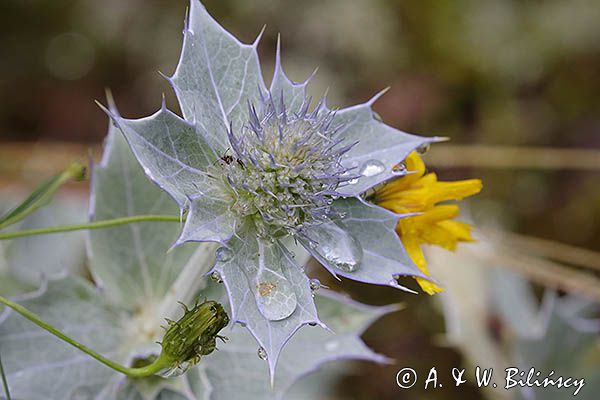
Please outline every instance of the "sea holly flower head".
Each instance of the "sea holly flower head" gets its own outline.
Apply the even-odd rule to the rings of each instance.
[[[281,65],[281,47],[278,42],[275,70],[269,89],[264,83],[256,50],[260,37],[252,44],[243,44],[220,26],[197,0],[192,0],[184,32],[183,50],[176,71],[169,79],[177,95],[184,118],[167,110],[165,103],[153,116],[135,120],[123,118],[115,111],[107,111],[124,135],[147,176],[170,195],[186,215],[186,221],[176,245],[192,241],[221,243],[211,275],[226,286],[231,307],[231,320],[247,327],[257,340],[272,373],[283,346],[300,327],[307,324],[324,326],[317,314],[309,279],[296,261],[290,243],[297,241],[333,274],[368,283],[405,289],[397,283],[400,276],[428,277],[411,260],[395,232],[400,215],[368,202],[363,193],[405,172],[394,168],[414,149],[437,140],[404,133],[385,124],[373,112],[371,106],[383,92],[363,104],[332,111],[324,98],[313,106],[307,92],[308,81],[296,84],[286,76]]]
[[[309,113],[310,100],[305,98],[299,110],[293,113],[287,112],[283,93],[276,101],[271,94],[260,100],[259,111],[250,103],[248,109],[248,122],[241,127],[239,134],[230,129],[228,135],[232,153],[222,155],[219,164],[221,168],[213,174],[224,178],[232,195],[231,209],[240,219],[251,218],[259,236],[272,239],[287,235],[300,235],[306,226],[320,225],[331,212],[331,205],[338,194],[336,190],[340,185],[356,179],[349,169],[342,165],[341,158],[353,145],[343,145],[344,139],[335,139],[335,133],[342,126],[333,126],[334,113],[325,109],[322,101]]]

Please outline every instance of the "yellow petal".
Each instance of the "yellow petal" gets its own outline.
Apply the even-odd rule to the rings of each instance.
[[[409,208],[406,207],[400,202],[392,200],[387,200],[379,202],[378,201],[378,205],[382,207],[392,211],[399,214],[407,213],[411,212]]]
[[[409,256],[413,261],[416,265],[424,274],[429,275],[425,259],[422,250],[418,241],[416,237],[408,235],[401,238],[403,244]]]
[[[482,188],[482,182],[478,179],[472,179],[470,180],[466,180],[451,182],[437,182],[434,186],[430,187],[430,200],[434,203],[450,200],[459,200],[471,196],[480,192]]]
[[[402,238],[402,242],[408,254],[416,265],[425,275],[429,276],[429,272],[427,266],[422,250],[419,244],[417,239],[411,236]],[[444,291],[439,287],[434,283],[422,278],[416,278],[416,280],[422,289],[427,293],[431,295]]]
[[[444,290],[435,284],[427,280],[420,278],[416,278],[416,280],[420,286],[423,290],[425,292],[430,295],[433,295],[437,293],[443,292]]]
[[[448,231],[442,227],[437,224],[433,224],[424,229],[420,233],[420,237],[425,243],[439,246],[451,251],[455,251],[458,239],[453,233]]]
[[[446,204],[442,205],[435,206],[425,211],[424,215],[426,216],[429,221],[436,222],[452,219],[459,215],[459,209],[458,205],[454,204]]]
[[[406,181],[404,177],[392,181],[386,184],[381,188],[377,190],[377,194],[376,195],[378,200],[386,200],[388,197],[398,193],[402,193],[408,187],[410,183]]]
[[[450,232],[456,237],[458,241],[462,241],[469,242],[474,241],[471,235],[471,227],[469,224],[457,221],[442,221],[438,223],[438,225],[449,232]]]
[[[407,176],[407,178],[411,175],[415,175],[422,176],[425,172],[426,168],[424,163],[422,159],[417,152],[413,151],[408,155],[404,161],[404,164],[407,170],[411,172],[416,172]]]

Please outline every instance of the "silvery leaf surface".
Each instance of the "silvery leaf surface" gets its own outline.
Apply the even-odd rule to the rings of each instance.
[[[120,400],[197,400],[196,395],[191,391],[188,373],[177,377],[172,377],[167,379],[157,376],[150,377],[142,379],[131,379],[125,380],[121,377],[118,384],[111,388],[113,392],[106,392],[98,397],[102,399],[106,398]]]
[[[282,102],[285,104],[286,111],[292,114],[299,112],[307,97],[307,88],[310,81],[310,78],[301,83],[293,82],[286,74],[283,68],[281,56],[281,39],[278,38],[275,64],[275,68],[269,91],[273,97],[277,111],[281,112],[283,111],[281,106]]]
[[[229,334],[230,341],[210,357],[197,371],[205,382],[210,382],[210,391],[204,392],[202,398],[212,400],[241,399],[263,400],[286,399],[289,389],[298,381],[302,382],[302,378],[326,364],[335,361],[358,359],[379,362],[387,362],[386,358],[371,351],[360,339],[360,335],[372,322],[388,312],[394,311],[398,307],[371,307],[353,301],[338,294],[322,290],[314,298],[321,312],[322,319],[334,332],[314,327],[302,329],[291,339],[281,354],[273,388],[267,377],[268,363],[258,357],[256,343],[244,330],[236,329]],[[232,374],[238,378],[231,379]]]
[[[166,389],[162,391],[161,391],[156,399],[157,400],[192,400],[193,398],[188,397],[181,394],[175,391]]]
[[[125,400],[183,399],[194,400],[194,396],[185,396],[187,384],[184,377],[167,380],[151,377],[152,392],[140,390],[138,379],[134,383],[121,374],[116,372],[50,334],[11,310],[5,308],[0,315],[0,350],[11,393],[15,399],[44,400],[84,399]],[[20,296],[16,301],[37,314],[44,320],[72,338],[117,362],[127,363],[130,351],[126,345],[132,341],[125,326],[130,316],[117,306],[108,304],[97,288],[79,278],[70,277],[50,282],[37,292]]]
[[[541,372],[541,376],[535,377],[541,381],[552,371],[556,371],[551,378],[555,380],[559,377],[585,380],[585,384],[575,397],[586,400],[596,399],[600,385],[600,374],[598,358],[600,356],[598,334],[600,330],[600,323],[597,317],[598,305],[591,301],[573,296],[567,296],[560,298],[555,294],[546,295],[540,311],[541,319],[545,319],[545,328],[535,337],[518,337],[513,351],[515,360],[518,367],[527,373],[532,367]],[[559,400],[572,397],[577,387],[561,388],[554,386],[547,387],[528,387],[520,390],[520,398],[525,400],[531,398],[549,400]],[[514,379],[523,378],[514,375]]]
[[[247,45],[242,43],[217,23],[208,13],[203,5],[197,0],[191,0],[189,16],[184,33],[184,41],[181,56],[175,72],[170,80],[178,98],[185,119],[197,124],[211,145],[218,151],[225,151],[229,146],[227,132],[231,125],[237,131],[247,120],[248,102],[258,103],[261,93],[266,93],[257,52],[258,39],[253,45]]]
[[[83,397],[90,398],[114,385],[118,374],[99,363],[91,357],[68,345],[11,310],[5,308],[0,316],[0,349],[11,393],[15,399],[42,400],[60,400]],[[121,362],[126,356],[120,347],[124,340],[124,331],[121,325],[123,315],[120,310],[106,303],[94,287],[78,278],[67,278],[59,281],[51,281],[37,293],[21,297],[18,302],[33,312],[39,315],[47,322],[76,340],[92,348],[107,357]]]
[[[232,321],[245,325],[258,342],[265,350],[271,375],[273,376],[279,355],[283,347],[293,334],[304,325],[310,323],[320,324],[310,288],[309,280],[304,271],[295,261],[292,254],[278,241],[273,242],[258,238],[252,227],[246,226],[239,233],[240,237],[230,240],[228,249],[222,248],[217,251],[217,262],[213,270],[220,275],[228,292]]]
[[[185,206],[189,196],[203,192],[212,185],[206,171],[207,167],[215,163],[217,159],[216,155],[193,125],[189,123],[165,108],[164,103],[160,110],[148,117],[137,119],[127,119],[120,116],[116,110],[112,109],[106,111],[126,137],[136,157],[149,177],[175,199],[180,206]]]
[[[335,276],[340,275],[350,279],[367,283],[390,286],[407,290],[396,282],[395,276],[413,276],[427,278],[412,261],[406,252],[395,230],[398,220],[400,216],[382,208],[353,198],[335,200],[333,207],[334,212],[344,217],[333,219],[322,226],[310,227],[305,230],[305,235],[317,245],[311,245],[304,240],[304,247]],[[350,237],[353,242],[359,245],[362,259],[357,269],[349,272],[339,268],[319,251],[320,231],[330,225],[342,234]],[[344,254],[348,247],[338,245],[335,249],[339,253],[338,258],[351,258],[350,254]],[[343,242],[337,238],[337,243]]]
[[[179,229],[177,222],[137,224],[138,229],[132,229],[133,225],[90,232],[90,261],[94,275],[103,277],[104,289],[100,292],[89,283],[74,277],[49,282],[47,289],[20,297],[16,300],[68,335],[115,361],[127,364],[137,355],[144,342],[155,350],[157,345],[140,333],[140,327],[149,322],[138,316],[145,315],[160,333],[160,315],[154,315],[156,303],[161,300],[192,254],[197,246],[179,248],[166,255],[167,251]],[[16,398],[58,400],[81,398],[112,400],[194,399],[189,390],[186,376],[167,380],[156,378],[130,380],[56,338],[10,310],[4,310],[0,320],[0,350],[9,375],[11,391]],[[109,131],[103,162],[94,169],[91,209],[99,219],[140,213],[176,213],[177,208],[170,198],[147,179],[121,135],[113,127]],[[153,297],[145,298],[151,291]]]
[[[119,306],[125,321],[120,330],[128,335],[123,339],[128,361],[133,357],[146,355],[160,349],[153,340],[158,340],[162,330],[159,325],[166,315],[160,315],[161,309],[158,305],[166,299],[174,305],[180,298],[170,290],[188,264],[209,269],[201,264],[208,261],[203,256],[204,249],[192,244],[182,246],[168,252],[181,227],[177,222],[148,222],[122,226],[101,230],[90,231],[89,242],[91,271],[103,283],[103,294],[107,300]],[[93,169],[90,214],[96,219],[112,218],[133,215],[156,214],[177,215],[178,208],[169,196],[149,181],[124,138],[115,126],[110,124],[102,161]],[[107,385],[97,397],[103,399],[131,400],[178,399],[183,398],[190,400],[195,398],[189,393],[186,377],[163,379],[155,377],[144,379],[129,380],[117,373],[111,381],[114,385]],[[147,323],[156,328],[156,337],[148,338]],[[134,310],[134,315],[124,310]]]
[[[0,295],[6,297],[14,296],[21,293],[32,292],[36,288],[17,279],[16,279],[9,268],[9,260],[5,253],[5,243],[0,243]]]
[[[84,232],[71,232],[49,235],[24,237],[0,242],[0,253],[4,253],[4,257],[0,256],[0,271],[5,270],[10,273],[11,277],[22,284],[37,287],[46,279],[61,277],[68,273],[80,273],[83,269],[85,258]],[[78,199],[61,196],[60,201],[40,209],[8,229],[31,229],[73,223],[79,223],[85,219],[86,213],[86,204]]]
[[[115,111],[108,111],[116,124],[126,137],[132,150],[148,177],[173,197],[179,205],[181,212],[189,208],[190,212],[186,224],[177,244],[189,241],[225,241],[232,235],[235,228],[235,220],[228,207],[231,201],[217,181],[222,178],[210,174],[209,169],[218,162],[218,157],[208,144],[203,135],[199,133],[196,126],[190,124],[165,108],[163,103],[161,110],[149,117],[135,120],[122,118]]]
[[[341,381],[351,373],[352,365],[348,363],[329,363],[319,368],[318,370],[310,373],[295,383],[285,395],[285,400],[304,400],[308,399],[315,400],[343,400],[343,395],[339,393],[337,386]]]
[[[337,189],[341,194],[347,196],[357,196],[376,185],[399,175],[394,171],[393,166],[401,163],[407,155],[420,146],[440,140],[439,138],[428,138],[405,133],[386,124],[377,117],[372,108],[373,103],[385,92],[381,92],[365,103],[335,111],[335,117],[332,124],[339,126],[336,138],[343,138],[346,144],[356,143],[342,158],[342,164],[349,169],[349,173],[358,177],[356,182],[350,181]]]
[[[193,245],[185,246],[166,253],[177,236],[181,224],[174,222],[145,222],[89,231],[90,267],[93,274],[99,281],[107,298],[114,303],[130,309],[142,307],[161,298],[167,291],[195,250]],[[178,211],[177,207],[165,193],[149,182],[124,139],[112,126],[108,135],[103,159],[93,170],[90,212],[93,220],[101,220],[138,215],[156,214],[177,215]]]

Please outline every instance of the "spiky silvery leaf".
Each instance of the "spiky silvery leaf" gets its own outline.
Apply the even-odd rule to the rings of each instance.
[[[308,374],[321,368],[324,364],[339,360],[356,359],[371,361],[380,363],[387,362],[387,358],[375,353],[366,346],[358,336],[375,320],[388,313],[399,309],[395,305],[383,307],[368,306],[355,302],[336,293],[323,290],[315,296],[322,318],[336,333],[316,328],[302,330],[290,340],[289,345],[283,350],[277,375],[272,389],[267,378],[266,367],[257,354],[253,339],[245,331],[235,330],[229,335],[230,340],[226,346],[212,356],[209,361],[191,373],[198,373],[203,380],[211,383],[211,388],[200,384],[196,393],[198,397],[210,395],[210,399],[215,400],[237,399],[270,400],[287,399],[290,387],[300,379]],[[231,370],[242,370],[244,379],[231,379]]]
[[[396,130],[375,118],[371,107],[377,96],[363,104],[340,110],[331,110],[324,98],[313,105],[306,92],[308,82],[297,84],[288,79],[281,66],[281,52],[278,44],[275,73],[269,90],[264,83],[256,50],[259,40],[250,45],[242,44],[213,20],[198,0],[192,0],[185,28],[182,54],[171,82],[183,111],[183,119],[163,107],[155,115],[137,120],[126,119],[114,112],[109,113],[123,133],[149,178],[173,197],[187,217],[177,244],[193,241],[212,241],[221,243],[220,260],[213,273],[221,275],[229,292],[234,321],[245,324],[267,353],[272,373],[282,347],[295,331],[306,323],[319,323],[307,278],[281,240],[291,236],[301,243],[334,274],[365,282],[402,288],[395,280],[402,275],[423,276],[403,250],[393,228],[398,217],[365,202],[361,195],[367,190],[401,173],[395,168],[412,150],[437,139],[419,137]]]

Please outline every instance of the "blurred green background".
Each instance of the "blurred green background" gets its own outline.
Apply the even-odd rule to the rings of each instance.
[[[454,145],[518,146],[600,150],[600,1],[594,0],[320,0],[204,0],[206,7],[225,27],[246,42],[252,42],[264,24],[267,28],[259,49],[268,79],[272,71],[277,33],[282,34],[284,67],[292,78],[303,81],[318,66],[312,92],[317,95],[329,89],[330,104],[341,107],[366,100],[381,89],[391,85],[391,90],[375,104],[375,109],[389,125],[409,132],[450,137]],[[103,100],[105,88],[111,89],[123,116],[141,117],[157,110],[163,92],[171,109],[178,109],[173,92],[157,72],[173,73],[181,47],[183,19],[188,2],[181,0],[1,0],[0,9],[0,149],[16,142],[37,143],[43,157],[44,142],[73,142],[96,146],[105,135],[107,121],[93,100]],[[482,178],[485,190],[471,201],[468,214],[477,226],[490,226],[599,251],[600,247],[600,188],[597,169],[568,168],[572,156],[565,155],[562,168],[482,168],[461,159],[461,146],[455,146],[459,168],[433,168],[442,179]],[[448,399],[481,399],[483,394],[473,387],[422,392],[399,390],[394,381],[399,366],[458,366],[464,361],[457,350],[440,346],[436,338],[445,331],[444,321],[431,297],[406,295],[387,288],[370,288],[346,281],[342,287],[358,299],[373,304],[407,301],[407,310],[385,318],[368,331],[365,340],[377,350],[400,361],[398,365],[386,368],[358,364],[352,375],[337,384],[341,398]],[[12,168],[11,154],[5,151],[0,162],[0,185],[14,185],[27,176],[26,164],[22,171]],[[491,335],[503,330],[502,326],[491,329]]]

